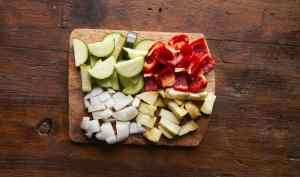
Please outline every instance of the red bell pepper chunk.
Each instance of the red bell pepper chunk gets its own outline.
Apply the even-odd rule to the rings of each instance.
[[[160,73],[159,71],[158,78],[156,79],[160,80],[161,86],[164,88],[168,87],[172,87],[175,83],[175,77],[174,70],[170,67],[165,67]]]
[[[157,83],[154,77],[152,76],[148,77],[145,77],[144,80],[144,91],[157,91],[158,89],[159,88]]]
[[[171,46],[175,49],[177,49],[181,48],[181,45],[187,44],[189,43],[189,39],[187,35],[183,34],[179,34],[181,35],[177,35],[173,37],[172,37],[168,43]]]
[[[188,83],[188,76],[186,72],[178,72],[180,73],[176,73],[176,81],[173,87],[175,90],[182,91],[187,91],[189,90]]]
[[[191,63],[190,61],[189,65],[187,69],[187,72],[191,75],[197,76],[201,70],[203,66],[202,62],[204,58],[205,58],[209,55],[208,54],[202,53],[193,53],[191,57]]]
[[[200,75],[202,76],[190,76],[189,79],[189,91],[192,92],[198,92],[205,88],[206,88],[206,87],[208,83],[208,82],[204,76],[205,75]]]
[[[193,52],[200,53],[208,53],[208,55],[211,55],[206,41],[203,34],[202,36],[201,34],[200,38],[192,42],[190,45],[193,50]]]
[[[144,73],[151,73],[155,72],[156,68],[157,68],[157,64],[158,64],[156,60],[148,56],[145,61],[144,64]]]

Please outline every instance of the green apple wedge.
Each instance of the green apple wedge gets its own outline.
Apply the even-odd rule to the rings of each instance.
[[[89,60],[90,60],[90,64],[91,68],[93,68],[99,59],[100,60],[102,59],[95,57],[97,56],[90,55]]]
[[[109,78],[98,80],[97,78],[96,81],[97,85],[101,87],[107,88],[111,88],[112,87],[111,78],[110,76]]]
[[[148,51],[155,42],[154,40],[147,39],[143,39],[145,40],[142,40],[136,43],[138,44],[135,45],[135,49],[140,50],[144,50]]]
[[[130,78],[125,77],[121,75],[118,75],[119,80],[121,85],[125,88],[131,86],[129,85],[133,85],[137,84],[140,80],[140,75],[135,76]]]
[[[124,35],[121,33],[116,32],[112,32],[105,36],[104,40],[113,39],[114,39],[114,42],[115,46],[113,51],[111,55],[114,56],[117,60],[121,58],[122,49],[125,44],[126,39]]]
[[[138,57],[145,57],[147,55],[148,51],[146,50],[142,50],[134,49],[123,47],[123,49],[127,52],[130,59],[132,59]]]
[[[113,74],[112,74],[110,78],[111,86],[114,90],[120,90],[119,79],[118,80],[118,75],[116,71],[115,70]]]
[[[118,62],[115,67],[118,73],[119,74],[125,77],[129,78],[137,75],[142,72],[144,63],[144,57],[137,57],[135,58],[130,60]]]
[[[110,56],[110,57],[103,61],[99,60],[92,69],[89,70],[89,74],[93,77],[97,79],[105,79],[109,77],[113,74],[114,68],[114,66],[116,62],[116,60],[114,56]]]
[[[142,90],[143,90],[144,84],[144,80],[142,75],[138,75],[138,82],[136,84],[132,83],[131,83],[126,87],[123,89],[123,93],[127,94],[128,95],[134,95],[138,93]]]
[[[104,40],[100,42],[96,42],[94,43],[88,44],[88,48],[91,54],[98,57],[106,57],[110,55],[113,51],[115,46],[115,43],[113,38],[107,38],[109,39],[104,39]]]
[[[73,46],[74,52],[75,64],[77,67],[86,62],[88,58],[88,49],[85,43],[82,41],[78,39],[73,39]]]

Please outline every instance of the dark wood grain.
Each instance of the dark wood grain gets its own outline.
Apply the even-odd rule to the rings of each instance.
[[[299,39],[299,1],[265,0],[237,1],[233,0],[221,1],[188,1],[184,3],[177,1],[111,1],[91,0],[87,1],[71,0],[15,0],[10,1],[0,0],[0,135],[0,176],[37,177],[70,177],[83,176],[87,177],[138,176],[156,177],[160,176],[249,177],[300,177],[299,117],[300,109],[300,86],[299,60],[300,56]],[[192,149],[155,147],[78,145],[70,142],[68,135],[67,100],[67,56],[69,32],[76,27],[86,28],[91,27],[136,30],[203,32],[212,39],[207,41],[218,62],[216,72],[216,93],[218,97],[214,113],[211,118],[208,134],[200,146]],[[51,127],[49,133],[43,133],[45,121]],[[60,11],[49,8],[54,4]],[[264,15],[264,23],[258,19]]]

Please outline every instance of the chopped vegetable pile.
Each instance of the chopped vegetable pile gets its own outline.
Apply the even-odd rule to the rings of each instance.
[[[214,68],[215,62],[209,50],[205,39],[203,35],[193,42],[189,42],[189,37],[184,34],[175,36],[166,44],[160,41],[155,41],[148,39],[139,40],[136,33],[132,32],[128,32],[126,38],[122,33],[109,33],[102,41],[87,44],[79,39],[73,39],[73,45],[75,61],[75,65],[80,68],[82,91],[86,93],[83,99],[87,114],[82,119],[80,127],[88,138],[94,138],[100,141],[104,141],[109,144],[125,141],[130,135],[141,134],[149,141],[155,143],[159,143],[162,137],[169,139],[175,139],[197,130],[199,127],[196,120],[203,116],[209,116],[212,112],[216,97],[213,92],[209,92],[205,89],[209,83],[205,76],[208,73]]]

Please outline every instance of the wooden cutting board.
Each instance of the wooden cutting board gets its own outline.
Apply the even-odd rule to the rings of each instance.
[[[69,115],[69,135],[72,141],[79,143],[99,143],[94,140],[90,140],[86,138],[80,128],[80,124],[82,117],[87,115],[87,112],[84,107],[83,102],[83,98],[84,96],[81,90],[81,85],[80,74],[79,69],[75,67],[72,46],[72,39],[77,38],[82,40],[87,43],[92,43],[97,41],[101,41],[105,35],[111,32],[120,32],[126,35],[127,31],[114,30],[104,29],[76,29],[72,31],[70,36],[68,64],[68,99],[69,105],[68,109]],[[197,121],[199,125],[199,129],[196,131],[185,136],[176,138],[175,140],[169,140],[162,136],[158,145],[177,146],[183,146],[188,147],[197,146],[203,139],[207,131],[208,127],[209,119],[200,118]],[[149,39],[158,40],[166,42],[173,36],[180,33],[159,32],[141,31],[135,31],[138,35],[138,40],[145,39]],[[142,135],[130,135],[128,139],[122,143],[124,144],[147,145],[153,144],[145,139]],[[211,92],[215,92],[215,81],[214,70],[207,75],[208,82],[209,81],[208,85],[207,90]],[[198,38],[202,34],[198,33],[184,33],[189,36],[191,41]]]

